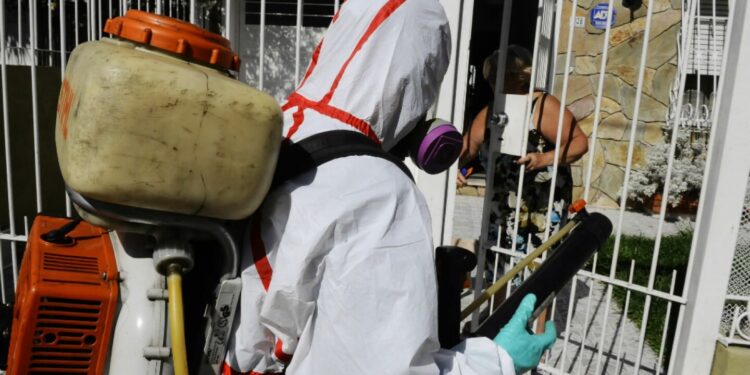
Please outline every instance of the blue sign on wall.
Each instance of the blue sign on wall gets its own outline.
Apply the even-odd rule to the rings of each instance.
[[[608,3],[600,3],[593,7],[590,13],[590,21],[593,27],[597,29],[606,29],[607,25],[607,21],[609,9]],[[612,14],[611,21],[610,25],[614,25],[616,20],[616,9],[612,8]]]

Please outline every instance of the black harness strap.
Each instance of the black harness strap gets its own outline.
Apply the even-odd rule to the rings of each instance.
[[[272,186],[277,186],[286,181],[302,174],[332,160],[349,156],[370,156],[385,159],[393,163],[398,167],[413,181],[413,177],[402,160],[384,150],[365,135],[355,131],[337,130],[316,134],[295,143],[284,143],[281,148]]]

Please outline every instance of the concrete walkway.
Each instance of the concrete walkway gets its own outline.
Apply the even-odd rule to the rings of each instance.
[[[609,375],[632,374],[637,356],[640,333],[640,326],[628,319],[623,319],[622,308],[613,300],[610,304],[610,309],[605,326],[606,285],[597,281],[579,279],[576,284],[575,303],[573,307],[567,347],[565,349],[564,363],[563,356],[566,321],[569,307],[571,283],[562,290],[555,305],[555,323],[559,330],[557,342],[550,352],[546,363],[555,368],[571,374],[605,374]],[[639,374],[656,374],[658,352],[644,344]],[[596,372],[601,337],[604,337],[603,355]],[[606,328],[602,335],[602,326]]]
[[[571,300],[571,283],[563,289],[557,299],[554,318],[558,329],[558,341],[549,354],[546,360],[547,364],[565,373],[580,374],[633,374],[638,350],[638,344],[641,327],[628,319],[623,319],[622,311],[616,302],[612,301],[605,326],[606,285],[586,278],[577,278],[567,347],[564,342],[567,315]],[[479,238],[482,211],[483,197],[457,195],[454,216],[453,238],[474,239]],[[639,213],[625,212],[622,224],[622,234],[656,237],[658,217]],[[658,365],[657,351],[644,344],[639,374],[656,374]],[[592,210],[605,214],[613,223],[617,231],[619,210]],[[676,222],[665,222],[662,231],[664,235],[674,234],[679,230]],[[605,327],[603,356],[597,373],[598,349],[602,334],[602,327]],[[566,353],[563,362],[563,349]]]

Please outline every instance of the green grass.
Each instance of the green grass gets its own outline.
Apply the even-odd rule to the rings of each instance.
[[[673,235],[662,237],[653,286],[657,290],[669,293],[673,273],[676,269],[675,289],[674,293],[680,296],[684,282],[693,232],[686,231]],[[649,277],[654,250],[655,243],[653,239],[639,236],[627,236],[623,235],[620,242],[616,273],[616,278],[628,282],[631,261],[635,261],[633,277],[633,283],[643,286],[648,286]],[[661,343],[665,322],[669,322],[662,364],[669,363],[679,305],[672,304],[669,320],[666,316],[668,302],[658,298],[651,298],[649,317],[646,333],[646,342],[653,351],[658,355]],[[642,323],[645,301],[645,295],[637,292],[631,292],[627,315],[630,320],[636,322],[640,328]],[[597,274],[609,275],[613,255],[614,237],[610,237],[598,254]],[[613,289],[613,299],[623,310],[627,293],[626,288],[617,287]]]

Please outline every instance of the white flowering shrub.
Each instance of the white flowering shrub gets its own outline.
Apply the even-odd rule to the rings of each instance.
[[[695,133],[690,130],[678,129],[674,160],[672,168],[670,187],[668,202],[672,207],[678,206],[685,196],[697,198],[701,188],[706,157],[706,144],[702,133]],[[645,202],[658,193],[662,193],[667,172],[668,156],[670,144],[663,144],[651,147],[647,155],[645,167],[638,170],[633,170],[628,187],[628,198],[641,202]],[[665,139],[671,140],[671,129],[665,127]]]

